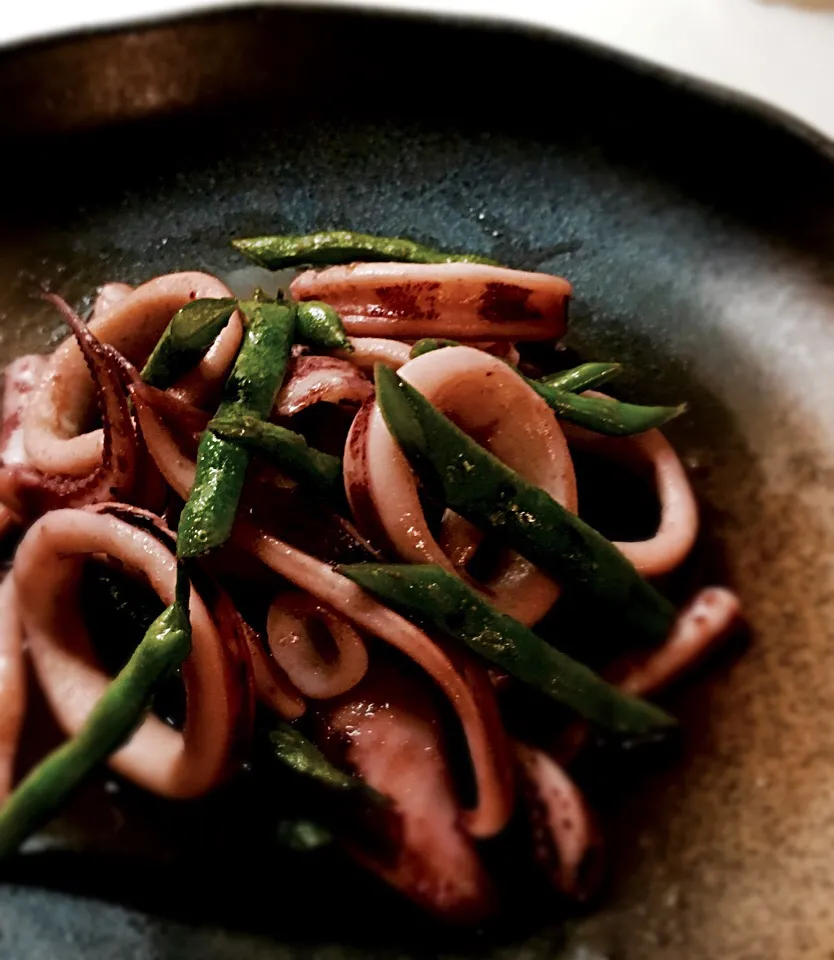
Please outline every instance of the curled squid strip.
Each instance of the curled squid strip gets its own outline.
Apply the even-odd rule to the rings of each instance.
[[[644,577],[658,576],[670,572],[684,560],[694,545],[698,530],[698,512],[695,497],[683,466],[675,450],[658,429],[653,429],[631,437],[604,437],[580,427],[564,423],[564,430],[569,443],[583,450],[619,461],[628,467],[651,470],[661,506],[660,524],[654,536],[644,541],[615,542],[616,546],[633,564]]]
[[[455,568],[462,569],[473,559],[483,540],[483,534],[476,526],[452,510],[445,510],[438,541],[443,552]]]
[[[239,613],[226,592],[215,584],[211,584],[212,613],[220,634],[236,665],[241,690],[245,693],[242,705],[242,727],[250,729],[255,700],[249,695],[254,692],[260,701],[287,719],[295,719],[304,713],[304,700],[267,653],[258,634]],[[94,510],[148,530],[174,554],[176,547],[176,537],[161,518],[148,511],[123,504],[111,503],[97,506]]]
[[[502,755],[500,740],[506,736],[500,723],[493,722],[493,716],[483,711],[478,699],[442,650],[421,630],[371,597],[355,584],[335,571],[331,566],[240,520],[232,537],[234,544],[250,553],[275,572],[331,608],[360,629],[387,642],[415,661],[436,683],[449,699],[459,718],[469,747],[478,793],[477,806],[463,814],[466,827],[474,836],[491,836],[506,824],[512,808],[512,793],[497,758]],[[147,445],[162,473],[179,496],[186,497],[194,478],[195,467],[139,394],[134,392],[138,414]]]
[[[516,741],[513,745],[522,787],[522,798],[528,809],[533,832],[534,856],[558,890],[574,900],[585,901],[597,891],[602,871],[602,847],[600,834],[580,790],[558,763],[541,750]]]
[[[137,377],[131,382],[130,393],[135,403],[143,409],[146,406],[153,410],[155,416],[159,418],[167,425],[172,425],[176,431],[177,437],[189,444],[189,451],[195,455],[200,437],[211,419],[209,414],[169,392],[160,390],[144,383]],[[140,429],[142,424],[142,418],[140,417]]]
[[[23,414],[34,390],[42,378],[48,362],[48,358],[40,355],[33,354],[20,357],[12,361],[5,369],[2,414],[2,427],[0,427],[0,461],[4,466],[29,465],[23,441]]]
[[[352,363],[333,357],[302,355],[290,360],[284,383],[277,397],[274,412],[281,416],[292,416],[318,402],[360,404],[373,394],[373,385]]]
[[[474,836],[491,836],[505,825],[511,810],[511,794],[498,759],[502,753],[500,741],[505,735],[499,722],[495,724],[493,715],[484,711],[478,698],[444,652],[422,631],[377,601],[330,567],[273,537],[241,523],[233,539],[273,570],[326,604],[364,631],[385,641],[412,659],[429,674],[449,699],[459,718],[469,746],[478,791],[477,806],[462,815],[466,827]]]
[[[290,285],[291,295],[298,300],[322,300],[337,310],[349,335],[411,339],[434,336],[478,341],[559,339],[564,333],[567,302],[571,292],[570,283],[559,277],[481,264],[463,263],[420,264],[390,263],[357,263],[302,272]]]
[[[86,476],[47,475],[32,467],[23,465],[4,467],[0,474],[0,500],[21,518],[32,517],[50,509],[79,506],[108,500],[127,499],[131,493],[136,475],[137,449],[136,432],[127,402],[120,359],[111,348],[101,344],[65,302],[55,295],[47,294],[47,298],[59,309],[74,335],[78,349],[89,370],[103,421],[101,459]],[[24,412],[24,423],[36,398],[34,393]]]
[[[372,337],[348,337],[349,341],[353,349],[351,352],[341,351],[336,351],[335,355],[344,360],[353,364],[369,377],[373,376],[374,365],[379,362],[397,370],[409,360],[410,348],[408,344],[398,340]]]
[[[628,655],[611,664],[605,672],[606,678],[627,694],[639,697],[649,697],[682,676],[732,633],[741,618],[741,606],[738,597],[725,587],[709,586],[699,591],[678,614],[667,639],[658,647],[639,656]],[[553,750],[560,762],[569,763],[587,742],[588,728],[585,722],[575,722],[557,736]]]
[[[473,842],[459,826],[461,814],[455,794],[440,719],[424,689],[414,679],[385,664],[376,664],[366,678],[353,690],[340,699],[319,707],[324,739],[332,738],[346,743],[344,761],[360,775],[364,781],[394,802],[401,826],[400,842],[389,858],[379,857],[348,840],[348,846],[358,859],[425,908],[455,922],[470,923],[483,919],[491,910],[495,893]]]
[[[18,548],[13,575],[29,649],[38,679],[55,717],[69,736],[77,733],[110,680],[99,667],[87,635],[79,605],[79,579],[84,559],[102,554],[119,562],[126,570],[145,579],[167,606],[175,600],[176,562],[171,552],[152,534],[115,517],[91,510],[54,510],[34,523]],[[150,715],[130,741],[109,759],[113,768],[145,789],[172,799],[202,796],[226,777],[235,745],[240,712],[240,692],[224,644],[200,596],[191,589],[192,652],[181,669],[186,690],[187,714],[182,734]]]
[[[11,362],[6,368],[4,376],[2,415],[2,423],[0,427],[0,465],[8,467],[28,466],[28,459],[23,442],[23,413],[33,390],[40,381],[47,363],[47,357],[33,354],[19,357]],[[4,505],[0,505],[0,539],[18,527],[19,518],[13,510]]]
[[[433,351],[408,362],[398,373],[474,439],[530,481],[539,486],[571,511],[576,509],[575,477],[564,436],[548,407],[503,361],[473,348],[457,347]],[[346,491],[359,526],[370,540],[389,544],[403,560],[415,563],[437,563],[451,570],[454,564],[431,533],[420,499],[417,482],[406,459],[388,430],[377,404],[364,406],[354,421],[346,445],[344,464]],[[497,574],[481,585],[496,607],[528,625],[538,622],[558,596],[558,586],[531,563],[509,550]],[[481,539],[471,526],[455,519],[446,534],[455,559],[468,560]]]
[[[298,484],[269,463],[260,463],[252,466],[243,497],[241,509],[258,525],[323,560],[334,562],[367,559],[376,556],[374,549],[343,516],[305,491]],[[130,389],[149,451],[162,448],[170,448],[172,459],[166,464],[166,470],[180,476],[189,489],[193,479],[190,472],[201,428],[208,418],[201,411],[167,393],[163,393],[140,382],[134,382]],[[155,446],[147,440],[148,432],[155,437]]]
[[[368,654],[361,636],[354,627],[309,595],[285,591],[277,596],[270,606],[267,622],[267,639],[274,659],[301,694],[314,699],[326,699],[340,695],[355,686],[366,673],[368,666]],[[324,629],[315,630],[317,625]]]
[[[244,637],[248,647],[256,693],[259,701],[287,720],[297,719],[304,714],[306,705],[303,697],[290,681],[287,676],[265,649],[259,635],[250,625],[242,620]]]
[[[475,342],[470,345],[499,358],[510,364],[512,367],[517,367],[520,361],[520,354],[515,344],[509,341],[495,341],[491,342]]]
[[[100,319],[127,296],[133,292],[134,288],[128,284],[119,282],[109,282],[102,285],[98,290],[90,316],[90,322]]]
[[[28,525],[0,593],[0,857],[13,854],[103,761],[143,788],[169,799],[199,798],[251,764],[248,782],[293,794],[251,807],[262,835],[308,849],[333,840],[417,904],[453,923],[481,923],[498,905],[487,865],[504,843],[477,844],[504,831],[518,805],[539,867],[563,896],[584,902],[598,890],[602,865],[600,833],[581,792],[562,765],[588,746],[593,728],[639,738],[673,729],[674,718],[644,697],[670,683],[729,634],[739,617],[739,600],[723,587],[705,587],[681,611],[647,578],[664,576],[684,561],[697,539],[697,505],[680,459],[656,428],[686,408],[628,405],[594,392],[620,365],[592,362],[545,377],[546,352],[522,344],[562,337],[572,287],[559,277],[510,269],[479,256],[446,253],[406,239],[333,231],[310,235],[249,238],[234,243],[247,256],[268,267],[301,266],[289,290],[237,300],[219,279],[200,272],[172,273],[143,284],[105,283],[97,292],[87,325],[59,296],[46,295],[73,332],[49,357],[21,357],[7,368],[0,436],[0,532]],[[657,530],[643,541],[613,543],[579,517],[574,449],[611,459],[652,479],[659,507]],[[85,570],[104,564],[115,610],[145,620],[145,604],[123,580],[132,576],[155,592],[165,607],[112,681],[87,631],[91,602]],[[42,692],[67,739],[11,790],[25,706],[27,649]],[[612,645],[590,635],[588,654],[575,659],[544,634],[591,615],[593,633],[610,626]],[[185,715],[180,730],[156,717],[174,674],[185,686]],[[556,729],[547,730],[541,694],[557,702]],[[541,622],[564,589],[564,616]],[[273,714],[269,727],[254,724],[264,708]]]
[[[740,617],[740,604],[737,596],[725,588],[712,586],[703,589],[682,609],[668,638],[663,645],[638,661],[619,666],[621,677],[618,684],[625,692],[638,696],[646,696],[665,686],[694,665],[719,642],[728,636]]]
[[[50,358],[44,376],[32,396],[24,415],[24,443],[31,465],[44,473],[83,476],[96,468],[102,457],[103,440],[101,430],[86,430],[86,424],[94,394],[94,384],[89,375],[84,358],[76,343],[70,340],[58,347]],[[146,358],[176,311],[191,300],[204,297],[230,297],[230,290],[218,280],[204,273],[188,272],[158,277],[137,288],[91,322],[89,333],[103,343],[110,344],[136,365]],[[200,363],[176,386],[183,396],[196,404],[221,382],[233,362],[242,334],[240,320],[235,314]]]
[[[8,795],[12,786],[15,760],[25,713],[27,680],[24,659],[24,638],[14,577],[8,574],[0,587],[0,804]]]

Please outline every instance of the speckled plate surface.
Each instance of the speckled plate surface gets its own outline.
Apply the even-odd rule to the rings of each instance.
[[[460,938],[432,930],[376,887],[326,863],[275,862],[268,885],[247,875],[245,851],[231,869],[197,858],[176,867],[156,829],[124,828],[125,815],[97,785],[88,792],[82,826],[62,827],[18,866],[0,893],[0,959],[173,960],[310,956],[329,958],[483,955],[549,960],[561,951],[581,960],[819,960],[834,957],[834,282],[834,163],[825,149],[777,118],[548,35],[497,28],[330,12],[277,9],[245,11],[8,51],[0,55],[0,359],[63,335],[32,291],[45,284],[78,302],[103,280],[139,281],[156,272],[193,266],[231,276],[242,265],[225,243],[231,234],[354,227],[482,251],[517,266],[563,272],[576,286],[570,343],[592,358],[621,358],[630,370],[624,388],[651,400],[688,399],[692,412],[671,431],[685,452],[731,582],[741,592],[753,631],[750,649],[677,693],[688,742],[681,758],[637,783],[610,817],[612,880],[599,911],[564,927],[553,908],[493,933]]]

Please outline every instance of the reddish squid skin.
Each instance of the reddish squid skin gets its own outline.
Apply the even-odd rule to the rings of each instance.
[[[32,354],[16,358],[5,368],[2,413],[2,426],[0,430],[0,460],[4,466],[29,465],[23,441],[23,414],[32,392],[38,385],[47,366],[48,357]]]
[[[14,765],[25,713],[27,698],[27,680],[24,656],[24,637],[14,576],[8,573],[0,586],[0,804],[9,796],[13,781]]]
[[[368,654],[362,637],[351,624],[308,594],[294,591],[282,591],[274,599],[270,607],[267,620],[267,638],[273,658],[297,689],[304,695],[313,699],[329,699],[347,692],[361,680],[368,668]],[[318,639],[321,635],[313,629],[317,623],[328,636],[327,650],[321,651]]]
[[[60,725],[70,737],[77,733],[110,680],[99,667],[86,634],[77,589],[81,567],[86,557],[104,554],[120,562],[128,570],[141,573],[167,606],[175,600],[176,564],[173,554],[155,535],[95,508],[51,511],[32,525],[18,548],[13,573],[31,658],[42,689]],[[238,723],[241,717],[241,696],[225,645],[201,598],[191,589],[192,652],[182,666],[188,710],[182,734],[150,715],[129,742],[109,758],[113,768],[140,786],[165,797],[186,799],[204,794],[222,782],[229,773],[239,737]]]
[[[596,823],[579,789],[560,765],[543,751],[517,741],[513,744],[518,767],[522,801],[527,809],[531,827],[534,857],[556,889],[572,899],[582,902],[591,898],[598,890],[602,877],[602,840]]]
[[[5,368],[2,413],[2,424],[0,428],[0,465],[8,467],[27,467],[29,463],[23,441],[23,413],[33,390],[40,381],[47,364],[47,357],[33,354],[16,358]],[[4,505],[0,505],[0,539],[18,528],[20,519],[15,511]]]
[[[31,464],[45,473],[85,476],[102,460],[102,434],[97,430],[84,432],[83,428],[93,397],[93,383],[76,344],[71,339],[60,345],[49,358],[48,366],[27,407],[24,419],[24,442]],[[191,300],[205,297],[230,297],[231,293],[221,281],[207,274],[196,272],[183,272],[154,278],[112,303],[108,310],[90,320],[90,333],[103,343],[111,344],[133,364],[144,362],[175,312]],[[199,404],[224,378],[234,360],[242,335],[242,325],[235,313],[200,363],[176,385],[177,391],[191,402]]]
[[[729,636],[740,623],[741,615],[740,601],[736,595],[724,587],[709,586],[700,590],[680,612],[667,640],[657,649],[636,661],[631,661],[613,669],[619,673],[618,685],[626,692],[638,696],[647,696],[662,689],[694,666],[710,651]]]
[[[436,350],[408,361],[398,373],[466,433],[526,479],[540,487],[570,511],[575,511],[577,504],[575,476],[563,432],[544,401],[502,360],[471,347],[461,346]],[[345,490],[361,531],[373,542],[390,547],[404,561],[415,563],[437,563],[452,571],[453,562],[432,534],[421,503],[417,481],[408,462],[387,425],[377,403],[365,405],[354,420],[346,444],[344,460]],[[481,587],[499,609],[529,626],[544,616],[558,597],[558,585],[525,559],[507,550],[498,571]],[[476,550],[481,538],[474,527],[449,520],[445,532],[455,541],[454,554],[465,557]]]
[[[377,263],[358,263],[315,271],[307,271],[296,277],[289,290],[297,300],[324,300],[338,311],[348,334],[355,337],[392,337],[396,339],[416,339],[438,335],[461,340],[556,340],[565,334],[567,304],[571,291],[570,283],[559,277],[479,264],[455,263],[433,264]]]
[[[418,904],[452,922],[471,924],[486,918],[495,908],[494,890],[473,841],[460,827],[461,812],[454,790],[440,720],[425,689],[413,678],[381,661],[349,694],[319,707],[319,740],[323,747],[336,754],[367,783],[391,799],[401,820],[401,843],[389,858],[382,858],[348,841],[348,847],[357,858]]]
[[[274,413],[280,416],[292,416],[318,402],[360,404],[373,394],[373,385],[351,362],[333,357],[303,355],[293,358],[289,363],[285,380],[276,400]]]
[[[352,349],[350,352],[344,351],[334,351],[334,355],[354,365],[369,377],[373,376],[374,365],[378,362],[384,363],[396,370],[409,360],[410,344],[393,339],[366,337],[348,337]]]
[[[100,343],[74,311],[60,297],[46,293],[46,298],[57,307],[72,331],[78,348],[91,376],[104,427],[100,460],[85,477],[46,474],[29,465],[5,466],[0,473],[0,500],[22,519],[30,519],[52,509],[75,507],[112,500],[125,500],[130,498],[136,475],[138,451],[136,431],[127,401],[121,359],[111,348]],[[24,410],[24,432],[25,421],[35,397],[33,392]]]
[[[564,424],[563,428],[570,446],[621,462],[628,467],[650,469],[657,492],[661,510],[659,527],[652,537],[642,541],[615,542],[615,546],[628,558],[640,574],[646,577],[662,576],[679,566],[691,551],[697,538],[699,521],[697,502],[683,465],[673,447],[657,428],[631,437],[607,437],[571,424]]]
[[[333,567],[239,519],[232,540],[233,544],[293,584],[326,604],[363,632],[380,638],[412,659],[430,676],[449,699],[463,727],[474,769],[478,795],[476,806],[463,812],[463,824],[472,835],[480,837],[493,836],[507,824],[512,808],[512,792],[507,789],[506,775],[497,761],[493,747],[496,737],[504,737],[503,729],[492,722],[491,714],[483,711],[480,701],[446,655],[424,632],[371,597],[355,584],[335,571]],[[131,389],[145,441],[158,467],[177,494],[185,499],[194,480],[195,466],[150,406],[141,390]]]
[[[105,315],[135,289],[130,285],[125,283],[110,281],[99,287],[97,293],[89,319],[91,323]]]

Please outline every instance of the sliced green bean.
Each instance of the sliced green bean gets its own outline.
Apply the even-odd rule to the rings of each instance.
[[[239,307],[245,319],[245,331],[242,345],[233,369],[226,383],[217,416],[221,421],[242,413],[264,419],[270,413],[287,368],[295,327],[295,303],[242,301]],[[212,431],[205,431],[199,444],[195,480],[189,498],[183,509],[178,530],[177,551],[180,558],[197,557],[225,543],[231,532],[251,455],[247,448],[220,438]]]
[[[477,653],[523,682],[576,711],[587,720],[617,732],[637,735],[674,724],[674,720],[654,705],[624,693],[604,680],[587,667],[557,650],[524,625],[497,610],[460,578],[437,565],[392,565],[365,563],[338,567],[341,573],[427,629],[438,631],[453,640],[461,640]]]
[[[584,396],[558,389],[552,386],[525,377],[529,384],[545,401],[560,419],[602,434],[615,437],[632,436],[660,426],[687,410],[685,404],[672,407],[635,405],[610,398]]]
[[[282,235],[232,239],[232,245],[256,264],[274,270],[296,266],[327,264],[341,264],[362,261],[396,261],[427,264],[434,263],[461,262],[497,265],[497,261],[477,255],[447,253],[404,238],[384,237],[346,231],[327,231],[306,235]]]
[[[566,591],[581,596],[591,610],[617,624],[618,629],[634,635],[634,639],[650,644],[660,643],[666,637],[675,618],[675,608],[641,576],[615,546],[539,488],[531,484],[466,435],[411,386],[387,367],[376,365],[377,400],[390,431],[427,486],[428,491],[472,523],[496,534],[501,540],[559,581]]]
[[[413,359],[427,353],[440,349],[448,347],[456,347],[462,345],[457,341],[439,338],[423,338],[415,343],[412,347],[409,354],[409,358]]]
[[[303,436],[283,427],[252,416],[244,414],[213,418],[208,429],[222,439],[241,446],[265,458],[299,482],[331,500],[343,501],[344,493],[341,458],[310,447]]]
[[[45,822],[94,769],[128,740],[141,722],[151,704],[154,692],[161,681],[181,664],[191,649],[191,636],[189,620],[179,604],[172,604],[155,620],[126,665],[108,686],[79,732],[54,751],[29,772],[0,809],[0,858],[9,856],[39,827]]]
[[[341,319],[336,310],[328,304],[317,301],[300,301],[297,306],[296,334],[300,341],[327,349],[339,349],[352,353],[354,349],[349,340]]]
[[[622,367],[621,363],[588,362],[571,369],[564,370],[541,378],[540,383],[563,391],[574,392],[592,388],[603,384],[618,375]]]
[[[228,298],[194,300],[188,303],[175,313],[153,350],[141,373],[142,379],[147,383],[160,389],[166,389],[198,362],[228,322],[237,305],[237,300]]]
[[[338,312],[331,306],[323,302],[310,300],[297,303],[296,324],[296,337],[301,342],[327,349],[340,349],[350,353],[354,350]],[[253,299],[258,302],[285,302],[280,291],[277,297],[270,297],[261,287],[257,287],[253,293]]]
[[[591,362],[541,378],[540,383],[564,391],[572,392],[590,388],[600,385],[616,376],[621,371],[621,363],[611,363]],[[448,347],[463,346],[460,342],[451,339],[433,338],[424,338],[414,343],[408,358],[413,359],[424,354]]]
[[[615,375],[621,369],[619,364],[590,363],[552,376],[542,381],[537,381],[519,374],[548,404],[561,419],[607,436],[631,436],[662,425],[685,411],[685,404],[674,407],[633,405],[610,398],[577,396],[573,391],[600,384]],[[434,350],[462,345],[455,341],[432,338],[426,338],[415,343],[409,355],[411,359]]]
[[[361,779],[338,768],[327,759],[317,746],[305,737],[299,730],[284,722],[280,722],[268,733],[272,756],[296,773],[330,790],[342,792],[363,794],[377,802],[386,802],[382,796]]]

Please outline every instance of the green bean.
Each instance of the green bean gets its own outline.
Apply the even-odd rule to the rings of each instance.
[[[188,303],[175,313],[153,350],[141,373],[142,379],[147,383],[160,389],[166,389],[198,362],[230,319],[237,305],[237,300],[228,298],[194,300]]]
[[[448,347],[456,347],[462,345],[457,341],[440,338],[423,338],[415,343],[412,347],[409,354],[409,359],[413,359],[427,353],[440,349]]]
[[[326,349],[339,349],[352,353],[354,349],[348,337],[340,316],[334,308],[323,302],[310,300],[297,303],[296,326],[296,336],[299,341]],[[280,291],[276,298],[270,297],[261,287],[257,287],[253,294],[253,299],[259,302],[284,302]]]
[[[244,447],[250,451],[259,454],[302,484],[308,486],[329,499],[341,502],[344,498],[341,458],[310,447],[304,437],[288,429],[258,418],[246,414],[214,418],[207,428],[222,439]]]
[[[541,378],[540,383],[563,391],[574,392],[592,388],[601,385],[618,375],[622,365],[618,363],[591,362],[582,364],[576,367],[551,374]]]
[[[29,835],[41,826],[95,768],[128,740],[141,722],[150,706],[156,686],[188,656],[191,646],[190,623],[179,604],[172,604],[155,620],[126,665],[108,686],[78,733],[59,747],[32,769],[0,808],[0,858],[11,855]]]
[[[385,802],[383,797],[361,779],[342,770],[330,763],[318,747],[304,736],[299,730],[284,722],[279,722],[269,733],[269,740],[272,756],[296,773],[327,789],[344,793],[357,792],[377,802]]]
[[[618,374],[621,369],[621,363],[585,363],[574,368],[558,372],[542,378],[539,383],[564,391],[572,392],[590,388],[608,381]],[[413,359],[424,354],[448,347],[459,347],[461,343],[455,340],[439,338],[424,338],[414,343],[408,358]]]
[[[653,705],[619,691],[584,665],[559,651],[521,623],[498,611],[460,578],[437,565],[378,564],[364,563],[339,566],[338,571],[429,631],[438,631],[453,640],[461,640],[477,653],[521,681],[576,711],[587,720],[617,732],[637,735],[675,723],[673,719]]]
[[[463,262],[496,265],[496,261],[477,255],[446,253],[407,239],[377,236],[346,231],[328,231],[305,235],[266,236],[236,239],[231,242],[234,247],[258,265],[273,270],[296,266],[324,264],[340,264],[361,261],[397,261],[426,264],[431,263]]]
[[[675,608],[641,576],[615,546],[539,488],[530,483],[467,436],[411,386],[385,366],[376,365],[377,401],[390,431],[432,495],[477,526],[490,531],[523,556],[558,580],[567,592],[581,597],[591,611],[612,620],[620,632],[627,631],[647,644],[659,643],[666,637],[675,618]]]
[[[608,436],[631,436],[661,425],[685,411],[686,404],[673,407],[634,405],[608,398],[578,396],[571,392],[601,383],[615,375],[620,369],[620,364],[589,363],[568,371],[553,375],[545,380],[537,381],[518,373],[547,403],[560,419]],[[434,350],[462,345],[454,341],[426,337],[415,344],[409,355],[411,359]]]
[[[340,349],[352,353],[354,349],[348,338],[340,316],[334,308],[325,303],[317,301],[302,301],[297,304],[296,334],[299,340],[327,349]]]
[[[225,543],[231,532],[250,460],[250,454],[243,448],[225,441],[207,430],[199,442],[195,480],[181,516],[177,540],[177,553],[179,558],[191,558],[199,556]]]
[[[295,303],[244,301],[238,305],[245,319],[245,331],[242,345],[232,371],[225,385],[217,416],[221,421],[241,413],[263,418],[269,415],[286,372],[295,326]],[[231,532],[251,455],[246,448],[223,439],[207,430],[200,440],[194,484],[180,519],[177,543],[178,557],[185,558],[199,556],[225,543]]]
[[[608,398],[577,395],[531,379],[525,378],[529,384],[555,412],[558,418],[601,434],[618,437],[635,435],[660,426],[687,410],[685,403],[674,407],[636,405]]]

